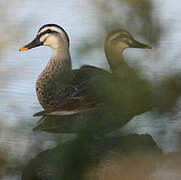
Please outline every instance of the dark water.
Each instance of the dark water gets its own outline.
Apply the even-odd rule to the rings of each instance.
[[[53,135],[49,133],[41,132],[32,132],[32,128],[36,125],[38,118],[33,117],[33,114],[42,110],[36,98],[34,85],[37,77],[45,66],[52,52],[49,48],[45,47],[34,49],[30,51],[19,54],[18,49],[33,38],[38,28],[45,23],[56,23],[66,28],[71,40],[71,52],[73,63],[73,68],[78,67],[82,64],[91,64],[105,68],[108,68],[104,54],[103,49],[99,47],[85,53],[83,47],[87,42],[91,43],[95,43],[97,38],[97,32],[102,33],[102,39],[104,39],[106,34],[100,22],[102,17],[106,16],[106,13],[99,13],[100,1],[97,6],[93,1],[76,2],[70,1],[62,3],[58,1],[50,4],[48,0],[43,2],[29,2],[25,3],[19,2],[7,7],[6,14],[9,18],[6,22],[15,27],[19,29],[14,35],[11,31],[13,38],[9,40],[9,44],[0,51],[0,134],[0,167],[3,179],[20,179],[22,168],[34,157],[40,152],[44,150],[57,147],[56,145],[72,138],[72,135]],[[181,40],[180,29],[180,8],[177,1],[166,1],[161,0],[153,2],[153,16],[167,33],[163,33],[157,46],[153,47],[152,52],[144,52],[137,50],[130,50],[125,52],[125,57],[131,65],[137,64],[150,79],[159,79],[169,73],[181,70],[180,49],[179,49]],[[137,133],[140,134],[150,134],[157,145],[164,153],[169,154],[160,166],[162,159],[161,154],[152,157],[158,160],[158,167],[147,178],[138,176],[143,179],[150,179],[154,180],[161,179],[181,179],[180,169],[181,159],[178,158],[180,154],[181,146],[181,124],[180,103],[179,101],[173,113],[166,113],[161,116],[152,112],[148,112],[135,118],[119,130],[112,136],[117,136]],[[106,168],[121,170],[120,163],[112,158],[110,165],[99,169],[100,177],[107,172]],[[125,159],[124,169],[129,165],[132,164],[132,160],[139,161],[139,155],[132,158]],[[149,162],[144,162],[139,164],[140,169],[145,164],[150,170]],[[19,9],[15,16],[12,16],[13,8]],[[126,21],[119,17],[121,26]],[[110,17],[107,22],[113,21],[115,17]],[[18,33],[23,37],[16,38]],[[1,3],[6,7],[6,2]],[[107,178],[111,176],[108,172]],[[124,25],[124,27],[129,27],[129,25]],[[119,178],[119,173],[115,178]],[[132,29],[133,34],[136,31]],[[143,38],[138,35],[137,38]],[[104,42],[102,40],[102,47]]]

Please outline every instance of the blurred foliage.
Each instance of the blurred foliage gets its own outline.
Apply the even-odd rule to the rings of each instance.
[[[180,98],[181,90],[181,75],[180,73],[176,73],[173,75],[168,76],[162,80],[157,82],[158,83],[154,83],[154,85],[153,89],[157,99],[157,103],[159,106],[160,107],[159,110],[161,113],[162,111],[167,112],[172,111],[175,113],[173,110],[178,103]]]
[[[21,29],[23,25],[26,25],[25,19],[19,20],[13,22],[11,17],[13,17],[15,21],[19,16],[21,11],[20,10],[22,6],[23,8],[23,1],[21,0],[15,0],[17,1],[11,0],[8,1],[2,0],[0,2],[0,35],[1,33],[0,42],[0,61],[4,60],[1,56],[6,48],[11,45],[18,40],[22,38]],[[6,121],[6,119],[0,115],[0,134],[1,138],[0,157],[0,179],[4,179],[4,174],[11,174],[11,172],[15,173],[16,175],[17,171],[16,170],[20,171],[22,168],[17,156],[14,160],[11,160],[9,162],[9,154],[11,150],[12,149],[8,149],[8,145],[15,142],[10,142],[8,141],[7,132],[9,136],[12,132],[13,136],[17,136],[15,130],[11,131],[9,134],[10,128],[8,128],[2,123]],[[0,88],[2,88],[9,83],[9,75],[8,77],[9,70],[8,68],[4,68],[2,72],[0,72]],[[5,138],[7,140],[6,145],[7,143],[7,147],[3,145],[3,142]],[[11,170],[12,164],[17,164],[16,165],[16,166],[12,168],[13,170]],[[5,105],[1,101],[1,106]],[[17,130],[19,128],[16,128],[16,132]],[[13,69],[16,71],[16,68]],[[11,164],[8,163],[11,161]],[[8,103],[11,104],[11,102]],[[3,75],[6,74],[5,76]],[[8,166],[8,171],[7,169]]]
[[[1,179],[2,173],[4,170],[7,163],[7,155],[6,150],[0,149],[0,177]]]
[[[14,17],[18,17],[20,7],[23,6],[22,1],[23,0],[17,0],[15,1],[11,0],[7,2],[7,1],[2,0],[1,2],[0,0],[0,10],[1,8],[0,15],[0,34],[2,35],[0,39],[0,55],[6,47],[11,43],[14,41],[16,41],[22,37],[22,35],[20,32],[21,28],[21,25],[26,25],[25,20],[22,20],[20,23],[18,20],[18,25],[16,22],[12,23],[12,16]]]
[[[147,167],[146,172],[143,176],[146,177],[157,167],[157,156],[162,159],[161,153],[149,135],[140,136],[136,135],[132,136],[104,139],[103,137],[89,136],[89,132],[84,132],[90,130],[91,132],[94,128],[94,122],[98,120],[95,117],[94,121],[85,126],[83,125],[80,129],[82,134],[76,139],[59,145],[55,148],[40,153],[28,163],[23,172],[23,180],[38,180],[45,179],[49,180],[72,179],[114,179],[113,176],[117,179],[123,176],[125,180],[130,178],[138,177],[139,180],[142,178],[142,168]],[[95,36],[94,41],[89,42],[85,41],[79,49],[79,53],[82,55],[98,49],[103,49],[103,44],[106,34],[111,30],[117,28],[125,29],[133,34],[137,34],[157,46],[161,37],[163,30],[158,20],[153,18],[153,4],[151,0],[116,0],[112,1],[96,0],[91,1],[97,8],[96,19],[101,26],[101,28]],[[22,27],[24,26],[25,21],[18,24],[11,22],[11,16],[16,17],[20,7],[18,3],[23,1],[9,1],[1,1],[0,6],[1,10],[0,15],[1,24],[0,33],[5,35],[0,38],[0,55],[11,42],[21,38]],[[156,94],[158,91],[158,103],[164,109],[173,107],[176,103],[180,94],[179,74],[176,78],[169,78],[159,86],[156,86]],[[47,128],[52,124],[59,126],[65,131],[65,126],[75,125],[78,121],[73,121],[75,117],[63,127],[62,122],[52,121],[45,124]],[[4,168],[7,164],[6,163],[7,154],[3,152],[0,152],[0,170]],[[38,146],[42,143],[40,138],[39,144],[35,143],[32,148],[28,149],[29,154],[38,150]],[[12,167],[15,169],[21,170],[23,165],[16,158],[13,163],[18,167]],[[111,128],[111,124],[102,122],[98,126],[98,128],[103,127]],[[131,104],[130,109],[139,109],[139,106],[130,102],[127,104]],[[144,99],[139,97],[135,101],[139,101],[143,105]],[[120,104],[115,104],[114,109],[115,113],[118,109]],[[110,118],[107,114],[103,114],[103,118]],[[140,176],[137,176],[136,171],[140,172]],[[101,112],[99,112],[98,116],[102,116]],[[127,179],[126,173],[130,175]],[[12,172],[14,171],[11,170],[6,173]],[[121,102],[125,103],[126,99]],[[131,89],[135,89],[133,85]],[[131,90],[126,92],[129,94]],[[128,168],[132,172],[128,172]],[[168,99],[164,100],[166,96]],[[24,129],[21,125],[20,128]],[[153,157],[156,157],[153,161]],[[105,173],[111,173],[108,175]],[[116,99],[116,94],[114,98]],[[124,99],[125,97],[120,97]]]
[[[149,135],[129,135],[131,136],[124,137],[104,139],[95,138],[86,138],[83,136],[79,136],[76,140],[70,141],[56,147],[56,148],[41,152],[33,159],[28,164],[23,171],[22,180],[34,180],[38,179],[55,180],[74,180],[89,179],[93,180],[100,179],[104,179],[105,176],[99,178],[99,172],[102,166],[112,167],[111,163],[116,160],[120,164],[118,165],[124,167],[127,160],[129,164],[126,166],[132,166],[131,158],[143,156],[141,160],[143,164],[147,161],[151,162],[150,161],[152,156],[162,156],[160,151],[155,144],[152,139]],[[151,164],[147,170],[147,172],[142,172],[146,177],[158,166],[157,162]],[[118,166],[112,175],[113,178],[117,174],[125,173],[124,171],[120,171]]]
[[[98,48],[102,48],[103,43],[108,32],[109,32],[114,29],[124,29],[131,33],[132,34],[138,34],[144,38],[145,39],[149,41],[155,46],[157,46],[163,33],[163,31],[161,25],[159,21],[153,17],[153,2],[150,0],[117,0],[111,1],[97,0],[89,1],[97,8],[97,12],[95,15],[96,20],[101,27],[100,31],[97,31],[97,34],[95,35],[96,39],[95,38],[93,42],[86,42],[79,48],[79,52],[83,54],[90,53],[88,52],[93,51]]]

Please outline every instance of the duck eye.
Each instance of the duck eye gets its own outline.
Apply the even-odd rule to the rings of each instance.
[[[48,28],[47,33],[51,33],[51,30],[49,29]]]

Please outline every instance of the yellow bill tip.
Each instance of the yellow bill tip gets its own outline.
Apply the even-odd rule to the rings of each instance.
[[[152,49],[152,47],[151,46],[148,46],[144,47],[144,49]]]
[[[25,47],[24,47],[23,47],[18,50],[20,51],[24,51],[29,49]]]

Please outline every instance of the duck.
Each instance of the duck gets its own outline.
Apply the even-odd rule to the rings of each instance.
[[[111,31],[107,36],[104,45],[105,55],[107,59],[108,63],[110,67],[111,72],[115,74],[120,77],[123,77],[126,72],[126,76],[134,74],[134,75],[138,76],[139,74],[132,68],[127,64],[123,57],[123,51],[128,48],[137,48],[148,49],[152,49],[152,47],[148,45],[141,43],[134,39],[132,35],[127,31],[122,29],[118,29]]]
[[[108,64],[109,64],[112,75],[116,76],[119,80],[120,85],[121,85],[118,91],[121,97],[120,100],[124,101],[127,105],[127,111],[129,108],[129,111],[133,113],[134,110],[136,116],[137,115],[145,112],[152,109],[152,108],[156,106],[155,94],[153,93],[153,89],[151,83],[145,78],[143,74],[139,73],[138,70],[136,70],[127,63],[123,56],[124,50],[128,48],[153,49],[152,48],[152,47],[148,45],[141,43],[134,38],[128,31],[122,29],[118,29],[111,31],[107,36],[104,45],[105,56],[106,56]],[[112,98],[115,94],[116,97],[118,95],[114,93],[113,92]]]
[[[53,54],[44,70],[40,74],[36,82],[36,92],[38,100],[42,107],[46,111],[50,111],[63,104],[66,106],[70,105],[72,102],[72,105],[77,102],[80,106],[80,102],[84,101],[84,96],[76,97],[85,89],[83,84],[88,83],[85,81],[93,75],[91,74],[109,75],[109,73],[102,69],[87,65],[80,68],[81,69],[72,70],[70,53],[69,50],[69,38],[67,34],[63,28],[55,24],[46,24],[40,28],[34,40],[28,44],[18,50],[23,51],[28,50],[42,45],[51,47],[53,50]],[[76,112],[70,111],[62,111],[61,113],[64,115],[75,113]]]
[[[41,130],[56,133],[76,133],[83,129],[88,129],[92,131],[96,130],[105,133],[112,131],[120,127],[129,121],[134,116],[144,112],[151,108],[152,104],[148,94],[151,94],[149,88],[143,87],[136,83],[139,81],[132,82],[135,77],[142,82],[144,82],[137,74],[137,72],[130,68],[124,60],[121,53],[127,48],[136,48],[151,49],[151,47],[145,44],[140,43],[133,38],[130,33],[124,30],[115,30],[108,34],[105,43],[105,52],[111,71],[111,73],[101,68],[89,65],[84,65],[78,69],[73,70],[72,68],[69,47],[70,42],[67,34],[63,28],[56,24],[46,24],[40,28],[34,40],[20,49],[20,51],[23,51],[40,46],[50,46],[53,50],[53,54],[44,70],[40,74],[36,82],[36,92],[38,100],[44,111],[35,114],[35,116],[42,116],[40,123],[34,130]],[[140,105],[136,108],[137,100],[141,100]],[[139,93],[135,91],[139,89]],[[131,108],[129,107],[131,103]]]

